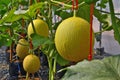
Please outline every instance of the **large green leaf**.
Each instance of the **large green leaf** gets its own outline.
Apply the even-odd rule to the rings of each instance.
[[[76,64],[76,65],[71,66],[67,68],[67,71],[64,76],[61,80],[75,80],[73,79],[78,80],[120,80],[120,55],[116,56],[113,56],[105,58],[102,60],[95,60],[89,61],[85,60]]]
[[[8,23],[16,21],[22,18],[27,19],[29,18],[26,16],[27,11],[23,10],[16,11],[16,7],[14,7],[14,8],[9,11],[10,12],[5,13],[1,20],[0,19],[0,24],[7,22],[10,22]]]
[[[12,15],[13,16],[15,10],[16,10],[15,6],[11,11],[5,14],[0,21],[0,24],[6,22],[10,22],[7,20],[11,19]]]
[[[72,17],[72,14],[69,12],[65,11],[61,11],[60,14],[60,15],[63,20],[69,17]]]
[[[44,3],[43,2],[39,2],[39,3],[34,4],[30,6],[28,10],[28,15],[29,13],[30,17],[34,17],[36,14],[36,10],[40,8],[43,8],[44,7]]]
[[[3,6],[7,6],[10,2],[10,0],[0,0],[0,9],[4,8],[3,7]]]
[[[83,18],[89,22],[90,18],[90,6],[86,4],[85,5],[79,8],[77,14],[77,16],[81,17],[82,18]]]
[[[36,15],[36,11],[37,9],[42,8],[44,3],[40,2],[41,3],[37,3],[30,6],[28,10],[19,10],[21,9],[15,10],[18,8],[15,7],[5,14],[0,21],[0,25],[2,23],[8,22],[12,22],[17,21],[21,19],[29,19],[35,16]]]
[[[40,46],[40,45],[53,44],[53,41],[51,40],[47,37],[41,36],[37,34],[31,34],[33,46],[36,48]]]

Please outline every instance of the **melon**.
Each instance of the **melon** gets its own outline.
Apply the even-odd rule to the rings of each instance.
[[[18,42],[17,46],[16,47],[16,55],[21,59],[23,59],[28,55],[29,51],[29,45],[28,41],[24,39],[20,39]]]
[[[58,52],[63,58],[70,61],[77,62],[87,58],[89,54],[90,50],[90,26],[89,22],[88,22],[85,20],[79,17],[72,17],[68,18],[64,20],[58,25],[55,35],[55,45]],[[94,45],[94,34],[93,32],[92,41],[92,45],[93,43],[92,48]]]
[[[49,29],[47,23],[44,21],[40,19],[36,19],[34,20],[33,21],[34,27],[37,34],[41,36],[48,37],[49,33]],[[28,26],[27,33],[29,38],[31,38],[31,34],[35,33],[34,32],[32,25],[32,24],[31,22]]]
[[[28,55],[27,55],[23,61],[23,67],[25,71],[29,73],[33,73],[37,72],[40,68],[40,60],[36,55],[32,54]]]

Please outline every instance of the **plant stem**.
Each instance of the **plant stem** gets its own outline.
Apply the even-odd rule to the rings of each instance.
[[[62,2],[56,1],[51,0],[51,2],[55,3],[66,6],[67,7],[73,8],[72,7],[72,5],[69,5]]]
[[[48,56],[47,56],[49,67],[49,80],[54,80],[53,74],[52,63],[52,59]]]
[[[95,9],[103,13],[112,14],[110,12],[101,10],[99,9]],[[120,15],[120,13],[113,13],[116,15]]]
[[[54,51],[53,50],[51,45],[49,45],[48,50],[46,51],[48,51],[46,56],[47,56],[48,63],[49,67],[49,80],[54,80],[53,65],[53,59],[52,55]]]
[[[18,33],[14,32],[14,34],[20,37],[24,37]]]
[[[51,0],[51,2],[62,5],[66,7],[72,8],[72,5],[69,5],[62,2]],[[87,3],[83,2],[85,1],[81,2],[82,3],[78,4],[78,6],[82,6]]]
[[[111,27],[112,26],[109,26],[107,27],[101,31],[97,32],[94,33],[96,34],[101,33],[105,31]]]
[[[12,39],[12,42],[10,46],[10,63],[12,61],[13,51],[14,43]],[[10,25],[10,37],[13,37],[13,29]]]
[[[115,16],[113,3],[112,0],[109,0],[110,11],[111,13],[111,17],[113,28],[115,32],[115,36],[117,32],[117,37],[120,43],[120,33],[118,29],[118,25],[117,25]]]
[[[54,34],[53,33],[52,20],[52,8],[51,1],[49,0],[48,4],[49,2],[49,4],[48,8],[49,6],[48,14],[48,18],[47,16],[48,20],[48,25],[50,29],[50,35],[52,39]]]
[[[28,80],[29,74],[27,71],[26,76],[26,80]]]
[[[35,34],[36,32],[35,28],[32,18],[28,15],[31,21],[32,27]],[[32,5],[32,0],[29,0],[29,5]]]
[[[31,22],[34,33],[36,33],[35,27],[32,19],[31,18]]]
[[[73,13],[73,17],[76,17],[76,10],[74,8]]]
[[[56,71],[56,67],[57,59],[58,54],[55,56],[53,68],[53,72],[55,75]]]
[[[14,2],[15,1],[11,0],[11,10],[14,6]]]

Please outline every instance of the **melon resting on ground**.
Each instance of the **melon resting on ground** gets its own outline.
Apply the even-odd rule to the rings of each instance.
[[[89,51],[90,47],[90,24],[85,20],[79,17],[70,17],[70,18],[63,20],[59,25],[56,31],[55,36],[55,45],[58,52],[61,56],[67,60],[75,62],[78,62],[79,61],[87,58],[89,54],[90,50]],[[92,42],[94,46],[94,33],[92,38],[93,38]]]
[[[21,59],[23,59],[28,55],[29,49],[29,45],[28,41],[27,41],[24,39],[20,39],[18,42],[18,43],[16,47],[16,52],[17,56]]]
[[[40,60],[36,55],[32,54],[31,54],[27,56],[26,56],[24,60],[23,61],[23,67],[26,72],[30,73],[34,73],[38,71],[40,67]]]

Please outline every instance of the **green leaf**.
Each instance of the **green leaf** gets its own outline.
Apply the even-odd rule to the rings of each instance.
[[[29,2],[26,0],[18,0],[18,3],[22,5],[28,5]]]
[[[113,29],[114,24],[111,23],[111,15],[109,14],[105,14],[107,15],[106,19],[102,20],[104,21],[103,28],[104,30],[105,28],[107,32],[107,29],[109,31]],[[120,28],[120,19],[116,17],[115,16],[115,21],[118,26],[117,27],[119,30]],[[120,33],[120,30],[119,31]]]
[[[34,4],[30,6],[28,10],[28,14],[29,14],[31,18],[36,15],[36,10],[40,8],[44,7],[44,3],[43,2],[39,2],[39,3]]]
[[[98,1],[100,0],[83,0],[88,4],[94,3]]]
[[[0,30],[3,34],[4,32],[7,33],[5,32],[8,28],[9,30],[9,27],[4,25],[2,25],[0,26]]]
[[[0,7],[2,5],[6,5],[7,6],[10,2],[10,0],[0,0]]]
[[[28,10],[15,10],[18,8],[15,7],[4,15],[0,21],[0,24],[6,22],[12,22],[17,21],[21,19],[29,19],[35,16],[36,14],[36,10],[40,8],[42,8],[44,3],[40,2],[41,3],[37,3],[30,6]]]
[[[61,57],[57,52],[58,56],[57,54],[57,63],[61,65],[61,66],[65,66],[69,64],[70,62]]]
[[[106,14],[102,14],[98,9],[94,9],[94,15],[100,22],[104,22],[102,21],[107,18],[107,15]]]
[[[1,34],[0,35],[0,46],[4,46],[2,45],[6,46],[10,46],[12,42],[12,41],[9,35]]]
[[[33,46],[36,48],[41,45],[49,44],[53,44],[53,41],[51,40],[47,37],[41,36],[37,34],[31,34]]]
[[[16,10],[15,6],[11,11],[5,14],[0,21],[0,24],[6,22],[8,22],[9,19],[13,20],[11,18],[13,15],[15,10]]]
[[[112,26],[111,20],[111,16],[109,14],[105,14],[103,15],[107,17],[105,18],[104,18],[102,22],[103,22],[102,28],[106,30],[107,31],[109,31],[113,29]]]
[[[14,7],[14,8],[5,14],[4,15],[0,21],[0,24],[7,22],[13,22],[18,20],[22,18],[24,19],[28,19],[27,15],[26,17],[25,14],[26,16],[25,11],[23,12],[24,11],[20,12],[22,11],[16,11],[16,7]]]
[[[86,4],[86,5],[83,6],[78,9],[77,16],[78,16],[88,21],[89,23],[90,19],[90,6]]]
[[[94,11],[94,15],[98,20],[101,24],[102,22],[102,27],[104,31],[109,31],[113,29],[113,24],[111,22],[111,15],[109,14],[104,14],[99,11],[100,10],[95,9]],[[115,22],[116,20],[117,25],[119,25],[117,28],[120,29],[120,20],[119,18],[115,17]],[[120,30],[119,29],[119,31],[120,31]]]
[[[69,17],[70,17],[74,16],[69,12],[65,11],[61,11],[63,12],[60,12],[60,15],[63,20]]]
[[[81,62],[80,62],[75,65],[68,67],[67,66],[67,71],[64,76],[61,80],[75,80],[73,79],[78,80],[119,80],[120,78],[120,55],[116,55],[118,56],[113,56],[105,58],[102,60],[95,60],[89,61],[85,60]]]
[[[106,8],[106,4],[108,3],[108,0],[101,0],[100,4],[99,2],[97,6],[100,6],[102,8]]]
[[[120,45],[120,34],[119,30],[120,32],[119,26],[116,22],[116,17],[114,11],[113,1],[111,0],[109,0],[109,3],[111,15],[111,20],[113,27],[115,40],[116,39],[119,43]]]

